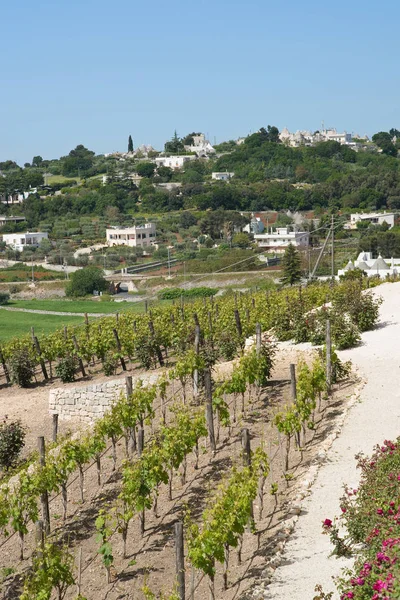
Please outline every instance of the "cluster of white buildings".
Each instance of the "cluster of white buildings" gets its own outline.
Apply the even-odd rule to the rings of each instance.
[[[144,248],[152,245],[155,243],[156,235],[156,225],[153,223],[146,223],[142,225],[136,225],[128,227],[111,227],[106,229],[106,242],[109,247],[121,245],[132,247],[139,247]]]
[[[292,147],[307,146],[312,146],[320,142],[335,141],[341,144],[357,147],[357,140],[361,139],[358,135],[353,135],[345,131],[341,133],[334,128],[327,129],[323,128],[320,130],[313,132],[306,130],[299,130],[292,134],[285,126],[280,133],[279,137],[282,143]],[[369,139],[365,135],[362,139]]]
[[[7,246],[12,248],[17,251],[22,251],[27,248],[32,247],[39,247],[41,242],[45,239],[48,239],[48,232],[27,232],[25,233],[19,233],[3,234],[2,237]]]
[[[304,231],[292,231],[287,227],[279,227],[274,230],[271,227],[271,230],[255,234],[254,238],[260,248],[264,249],[265,251],[269,251],[277,253],[283,253],[290,244],[301,250],[309,247],[309,233]]]
[[[389,227],[389,229],[393,228],[395,223],[395,213],[387,213],[386,211],[382,213],[355,213],[350,215],[350,221],[344,224],[344,229],[352,230],[357,229],[357,224],[360,222],[367,223],[375,225],[383,225],[385,222]]]
[[[379,253],[379,257],[373,260],[371,252],[361,252],[355,261],[349,261],[344,268],[338,271],[338,275],[339,277],[350,271],[351,271],[357,268],[363,271],[368,276],[378,276],[381,278],[385,278],[389,275],[396,275],[400,274],[400,258],[383,259]]]

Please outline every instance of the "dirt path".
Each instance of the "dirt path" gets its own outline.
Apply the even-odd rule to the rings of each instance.
[[[14,307],[0,306],[0,309],[9,311],[31,313],[42,314],[64,316],[85,316],[86,313],[88,317],[104,317],[108,316],[113,313],[95,313],[73,312],[68,312],[54,311],[34,309],[30,309],[18,308]]]
[[[340,513],[339,500],[345,483],[357,488],[359,477],[354,456],[360,452],[370,454],[377,443],[397,437],[400,433],[400,322],[399,310],[400,283],[382,285],[374,291],[385,300],[381,308],[381,324],[376,330],[363,334],[360,347],[340,353],[342,359],[351,360],[366,383],[361,392],[360,401],[353,406],[347,416],[340,436],[335,440],[329,454],[329,460],[320,470],[311,494],[305,502],[303,513],[298,522],[294,534],[286,546],[283,563],[276,571],[273,581],[266,590],[264,598],[278,600],[312,600],[316,583],[322,584],[325,592],[336,590],[331,576],[339,576],[342,568],[351,564],[348,560],[328,556],[332,549],[327,536],[322,535],[321,523],[326,518],[332,518]],[[335,591],[334,599],[340,595]]]

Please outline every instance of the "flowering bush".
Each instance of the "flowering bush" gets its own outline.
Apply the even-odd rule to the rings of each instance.
[[[400,597],[400,438],[394,442],[386,440],[381,446],[377,446],[371,458],[358,455],[358,466],[361,470],[361,480],[358,489],[345,488],[344,494],[341,500],[341,516],[333,521],[327,517],[323,523],[323,531],[330,535],[334,548],[334,555],[348,555],[351,551],[356,558],[353,570],[344,578],[340,579],[338,585],[341,592],[341,600],[351,599],[358,600],[388,600]],[[345,539],[339,535],[339,530],[342,525],[348,530]]]

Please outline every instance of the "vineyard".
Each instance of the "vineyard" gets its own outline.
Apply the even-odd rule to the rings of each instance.
[[[137,368],[148,369],[165,366],[194,348],[196,326],[201,329],[204,349],[215,359],[232,360],[242,348],[246,338],[254,334],[256,322],[260,324],[263,331],[273,330],[276,339],[321,344],[324,340],[326,319],[331,320],[333,341],[339,349],[354,346],[360,339],[360,333],[372,327],[376,321],[379,305],[369,293],[363,294],[361,285],[357,280],[336,285],[320,284],[278,291],[227,295],[217,299],[207,298],[185,305],[183,298],[172,306],[154,308],[143,314],[129,313],[117,314],[75,327],[68,327],[38,339],[34,334],[4,343],[0,349],[1,377],[4,382],[28,386],[34,381],[47,381],[57,376],[64,382],[102,370],[106,375]]]
[[[105,598],[232,598],[248,588],[253,578],[261,575],[263,558],[280,545],[288,511],[296,511],[296,504],[286,505],[293,479],[306,470],[315,453],[315,445],[329,429],[331,420],[346,398],[347,390],[337,387],[349,383],[350,365],[341,363],[330,343],[330,333],[338,346],[347,347],[359,339],[359,332],[372,327],[377,321],[379,302],[353,282],[333,287],[318,285],[266,294],[261,292],[184,305],[179,303],[167,311],[158,309],[144,315],[122,315],[42,338],[22,340],[2,347],[4,378],[27,374],[19,367],[39,367],[45,380],[55,372],[65,380],[67,360],[74,359],[83,375],[96,361],[104,369],[111,360],[118,361],[121,370],[171,365],[155,385],[132,384],[132,378],[127,377],[125,391],[92,430],[45,446],[41,438],[39,457],[34,453],[16,474],[4,474],[0,494],[0,519],[4,598],[42,599]],[[277,379],[271,379],[277,359],[277,346],[261,332],[272,328],[278,338],[323,341],[328,333],[326,350],[298,360]],[[222,371],[218,362],[222,357],[233,362]],[[252,345],[244,343],[252,335]]]

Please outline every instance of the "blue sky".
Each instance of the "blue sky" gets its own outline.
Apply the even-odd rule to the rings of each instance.
[[[160,149],[176,128],[180,136],[192,131],[207,132],[211,141],[237,138],[268,124],[295,129],[318,129],[321,123],[361,134],[399,127],[398,28],[400,4],[394,0],[379,1],[355,0],[328,2],[313,0],[249,0],[245,2],[218,0],[132,1],[76,0],[40,1],[3,2],[1,14],[0,54],[2,58],[0,73],[0,160],[13,159],[23,164],[38,153],[45,158],[59,158],[80,142],[99,153],[126,149],[128,135],[132,134],[135,146],[146,142]]]

